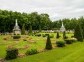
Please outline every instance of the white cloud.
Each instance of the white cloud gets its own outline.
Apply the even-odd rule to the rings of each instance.
[[[57,19],[56,20],[58,19],[65,18],[71,18],[76,17],[83,16],[84,10],[84,3],[83,5],[84,1],[84,0],[0,0],[0,9],[13,10],[13,11],[26,12],[28,13],[33,12],[44,13],[48,13],[49,14],[51,19],[53,20]]]

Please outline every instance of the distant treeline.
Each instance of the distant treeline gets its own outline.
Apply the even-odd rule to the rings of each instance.
[[[61,26],[62,20],[64,23],[64,25],[67,30],[73,30],[75,27],[76,23],[80,23],[82,28],[84,28],[83,24],[84,26],[84,18],[82,17],[81,17],[78,19],[75,18],[71,19],[67,19],[57,20],[53,22],[51,21],[48,14],[43,14],[45,13],[41,14],[36,13],[38,12],[33,12],[29,14],[27,13],[22,13],[18,12],[14,11],[16,12],[4,10],[0,10],[0,32],[12,32],[15,22],[15,19],[19,20],[18,21],[18,23],[21,29],[24,23],[25,25],[25,29],[28,30],[29,30],[30,25],[31,25],[33,30],[40,30],[38,29],[44,30],[59,29]]]

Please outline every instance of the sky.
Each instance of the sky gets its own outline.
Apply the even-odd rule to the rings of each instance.
[[[38,12],[39,14],[44,13],[46,13],[50,15],[50,19],[53,21],[65,18],[72,18],[76,17],[77,18],[83,16],[84,16],[84,0],[0,0],[0,9],[5,10],[9,10],[21,12],[31,13],[32,12]]]

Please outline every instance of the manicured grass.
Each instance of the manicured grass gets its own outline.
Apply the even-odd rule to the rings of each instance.
[[[37,50],[44,50],[46,42],[46,37],[42,37],[41,35],[41,37],[35,36],[27,36],[29,35],[22,36],[22,38],[17,41],[18,40],[13,40],[11,36],[9,35],[1,35],[0,38],[0,58],[4,58],[6,56],[6,52],[7,46],[12,46],[18,48],[19,48],[19,54],[25,54],[25,53],[28,49],[37,48]],[[71,54],[77,50],[79,50],[81,46],[84,47],[80,44],[83,44],[79,42],[77,43],[75,43],[71,45],[67,46],[63,48],[57,48],[57,47],[54,49],[50,51],[48,51],[34,55],[25,57],[23,58],[19,58],[15,60],[10,61],[8,62],[13,62],[11,61],[16,62],[50,62],[48,61],[53,62],[57,61],[60,62],[58,61],[63,62],[60,60],[66,60],[62,57],[68,56],[67,55]],[[48,33],[51,35],[53,34],[55,36],[52,38],[51,39],[52,44],[55,48],[56,44],[55,44],[57,40],[63,40],[62,33],[60,33],[60,36],[62,36],[58,39],[56,39],[56,33]],[[69,33],[71,34],[67,34],[67,35],[69,38],[74,34]],[[35,41],[37,43],[32,43],[31,41]],[[27,46],[29,47],[25,49],[24,47]],[[5,38],[7,38],[7,40],[2,40]],[[22,40],[24,39],[28,40],[26,41]],[[39,33],[42,34],[46,34],[44,33]],[[78,44],[79,46],[79,47],[77,46]],[[76,48],[78,47],[79,49]]]
[[[15,40],[13,40],[11,36],[7,35],[3,35],[1,36],[0,37],[0,51],[1,55],[0,53],[0,58],[4,58],[6,54],[6,50],[8,46],[12,46],[18,48],[19,48],[19,53],[24,54],[25,54],[25,53],[28,49],[37,48],[39,50],[40,49],[44,49],[46,40],[46,38],[33,36],[23,36],[19,41]],[[7,40],[4,40],[2,39],[7,38]],[[25,39],[25,37],[27,41],[22,40]],[[35,43],[31,42],[33,41],[37,42]],[[28,48],[25,48],[25,46],[28,46]],[[32,38],[31,40],[29,39]],[[24,38],[23,39],[23,37],[24,37]],[[26,38],[27,37],[29,38]],[[40,46],[40,47],[39,48],[39,46]]]
[[[56,48],[52,50],[45,52],[34,55],[29,56],[22,58],[18,58],[14,60],[8,61],[9,62],[84,62],[84,47],[83,49],[84,45],[84,42],[77,42],[70,45],[65,46],[67,47],[60,48]]]

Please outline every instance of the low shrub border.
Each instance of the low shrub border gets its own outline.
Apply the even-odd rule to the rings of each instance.
[[[65,42],[63,41],[56,41],[57,48],[58,47],[64,47],[65,46]]]

